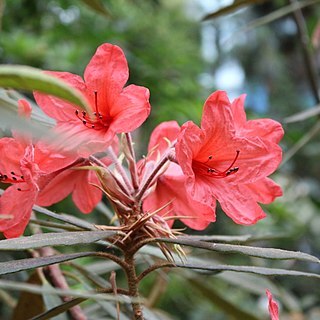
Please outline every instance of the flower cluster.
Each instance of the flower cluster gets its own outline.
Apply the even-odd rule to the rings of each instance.
[[[235,223],[250,225],[266,216],[258,203],[268,204],[282,194],[281,188],[267,176],[275,171],[281,161],[282,151],[278,144],[284,134],[280,123],[269,119],[247,120],[244,108],[244,95],[231,102],[224,91],[214,92],[205,102],[200,126],[190,121],[180,127],[176,121],[165,122],[156,127],[151,136],[146,157],[137,162],[130,133],[139,127],[147,118],[150,112],[149,89],[134,85],[125,86],[129,76],[127,61],[121,49],[115,45],[104,44],[99,47],[84,71],[84,79],[71,73],[46,71],[47,73],[64,81],[83,94],[91,110],[84,111],[79,107],[61,99],[34,91],[34,98],[41,109],[57,122],[53,130],[57,137],[55,143],[24,136],[16,130],[12,134],[12,138],[0,138],[0,182],[11,184],[0,197],[0,230],[8,238],[21,236],[29,220],[33,205],[50,206],[71,194],[75,204],[83,213],[90,213],[101,199],[103,192],[113,207],[121,228],[126,231],[128,239],[134,232],[147,238],[162,235],[171,235],[171,228],[175,219],[179,219],[190,228],[202,230],[215,221],[216,201],[220,203],[222,209]],[[18,108],[20,116],[29,117],[32,109],[26,101],[20,100]],[[126,168],[121,164],[124,157],[127,163]]]

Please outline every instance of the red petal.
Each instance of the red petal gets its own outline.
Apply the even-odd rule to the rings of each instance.
[[[150,153],[152,154],[148,155],[148,159],[152,160],[156,160],[157,155],[161,155],[168,149],[169,145],[169,141],[172,142],[177,139],[177,137],[180,131],[180,127],[176,121],[169,121],[167,122],[163,122],[154,129],[150,137],[150,139],[148,147],[148,152],[152,152]],[[154,151],[156,150],[157,152]]]
[[[77,124],[65,122],[58,123],[56,127],[57,135],[55,141],[52,141],[53,146],[57,149],[57,152],[73,153],[82,157],[87,157],[92,154],[96,152],[100,152],[105,151],[106,147],[110,145],[113,141],[115,134],[110,128],[105,130],[96,130],[85,126],[79,121]]]
[[[109,114],[109,110],[116,101],[123,87],[127,82],[129,74],[127,62],[122,50],[117,46],[106,43],[100,46],[85,69],[84,76],[85,81],[88,87],[88,91],[97,92],[99,111],[103,114]]]
[[[81,121],[76,117],[75,112],[77,108],[76,106],[70,103],[58,98],[38,92],[34,92],[34,97],[37,103],[44,112],[51,117],[58,121],[79,122]],[[83,94],[86,95],[87,89],[85,84],[80,76],[71,73],[65,72],[56,72],[46,71],[46,73],[62,80],[66,82]]]
[[[150,109],[149,96],[150,94],[148,89],[144,87],[134,85],[130,85],[124,89],[113,105],[110,105],[110,114],[112,121],[110,127],[114,132],[119,133],[124,132],[128,132],[132,131],[136,129],[146,120],[150,113]]]
[[[94,185],[100,185],[99,181],[95,173],[91,171],[84,172],[78,173],[75,187],[72,198],[74,202],[80,210],[84,213],[90,213],[101,200],[102,196],[102,192]]]
[[[10,178],[10,172],[14,172],[17,175],[21,175],[20,160],[24,157],[25,151],[25,146],[15,139],[11,138],[0,138],[0,155],[1,153],[0,162],[0,172],[2,175],[6,174]]]
[[[216,91],[208,97],[204,105],[202,118],[201,121],[201,129],[205,131],[206,135],[217,140],[223,140],[224,137],[229,136],[234,130],[234,123],[232,114],[230,106],[231,105],[226,93],[223,91]]]
[[[266,292],[268,299],[268,306],[270,317],[271,320],[279,320],[279,308],[277,303],[274,299],[273,301],[273,297],[270,291],[268,290],[266,290]]]
[[[32,208],[35,202],[38,192],[35,186],[24,183],[20,183],[20,184],[12,186],[6,189],[2,195],[0,199],[0,231],[3,232],[6,238],[13,238],[22,235],[29,221],[31,214]],[[1,219],[1,214],[8,215],[12,215],[12,219]],[[22,191],[18,191],[17,187],[21,188]]]
[[[248,225],[255,224],[259,220],[266,216],[261,207],[257,204],[256,200],[251,198],[245,191],[241,185],[233,185],[225,183],[222,179],[220,180],[216,179],[211,189],[212,194],[219,202],[223,211],[235,222],[239,224]]]
[[[256,201],[264,204],[268,204],[274,201],[276,197],[278,197],[282,196],[282,190],[280,186],[270,179],[269,178],[265,178],[250,184],[248,184],[244,187],[249,188],[248,193],[250,193],[252,198]]]
[[[192,199],[185,189],[185,179],[178,165],[171,163],[169,171],[177,171],[172,175],[164,174],[158,179],[155,191],[147,197],[144,202],[144,210],[152,212],[166,205],[168,205],[158,213],[164,217],[177,216],[183,216],[187,219],[179,219],[185,224],[191,228],[197,230],[204,230],[211,222],[215,221],[215,212],[214,208]],[[172,225],[173,220],[170,220],[169,225]]]

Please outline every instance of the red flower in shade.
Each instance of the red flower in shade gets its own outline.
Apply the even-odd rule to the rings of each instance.
[[[192,229],[201,230],[207,227],[210,222],[214,221],[214,211],[207,205],[191,198],[187,192],[185,186],[186,178],[178,164],[171,162],[165,172],[157,178],[154,191],[147,196],[143,203],[143,207],[145,211],[153,212],[163,207],[163,209],[157,214],[164,216],[165,218],[177,216],[178,217],[186,217],[185,219],[181,218],[181,221]],[[153,132],[150,138],[148,149],[149,153],[146,164],[149,168],[154,165],[159,158],[167,151],[171,142],[175,141],[180,131],[179,125],[174,121],[161,123]],[[171,228],[174,220],[169,220],[168,223]]]
[[[106,146],[110,145],[116,133],[127,132],[133,131],[141,125],[146,119],[150,113],[149,94],[149,89],[140,86],[132,85],[123,88],[127,81],[129,75],[127,62],[122,50],[117,46],[109,44],[104,44],[99,47],[86,68],[84,74],[84,81],[80,76],[65,72],[46,72],[65,81],[75,88],[82,92],[91,107],[91,114],[82,111],[76,106],[55,97],[42,94],[35,92],[34,97],[39,106],[51,117],[57,120],[57,130],[62,133],[64,138],[63,145],[70,149],[76,149],[79,155],[86,157],[95,152],[102,151]]]
[[[8,238],[20,236],[23,232],[30,218],[32,207],[37,201],[38,196],[43,188],[48,183],[58,170],[74,162],[74,158],[64,157],[60,154],[50,152],[49,149],[43,149],[40,143],[34,146],[18,139],[10,138],[2,138],[0,141],[0,151],[1,155],[0,162],[0,182],[14,184],[5,190],[0,199],[0,230]]]
[[[268,299],[268,306],[270,317],[271,320],[279,320],[279,308],[277,303],[274,299],[273,301],[273,297],[270,291],[268,290],[266,290],[266,292]]]
[[[283,135],[283,129],[278,122],[268,119],[251,120],[247,122],[243,104],[245,96],[243,96],[230,103],[225,92],[217,91],[210,96],[205,103],[200,128],[191,121],[184,124],[181,129],[176,146],[176,157],[186,178],[186,189],[192,198],[215,209],[217,199],[226,214],[239,224],[253,224],[266,215],[257,203],[269,203],[282,194],[281,188],[267,177],[277,169],[282,157],[282,152],[278,144]]]

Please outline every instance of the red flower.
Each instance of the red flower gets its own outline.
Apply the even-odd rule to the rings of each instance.
[[[63,134],[63,145],[70,149],[76,149],[80,155],[85,157],[95,152],[103,151],[106,146],[110,145],[116,133],[127,132],[133,131],[141,125],[146,119],[150,113],[149,94],[149,90],[143,87],[132,85],[123,88],[128,79],[129,73],[126,59],[121,49],[114,45],[108,44],[104,44],[99,47],[86,68],[84,74],[84,81],[80,76],[66,72],[46,72],[65,81],[75,88],[82,92],[91,107],[92,114],[91,115],[81,110],[76,106],[57,98],[35,92],[34,96],[39,106],[51,117],[57,120],[57,130]]]
[[[273,301],[273,297],[270,291],[268,290],[266,290],[266,292],[268,299],[268,306],[270,317],[271,320],[279,320],[279,308],[277,303],[274,299]]]
[[[193,199],[210,206],[214,211],[217,199],[225,213],[237,223],[242,224],[253,224],[266,215],[256,202],[269,203],[282,194],[281,188],[267,177],[277,169],[282,157],[282,152],[278,144],[283,135],[283,129],[279,123],[269,119],[263,119],[247,121],[243,105],[244,95],[230,103],[225,92],[217,91],[208,98],[205,104],[200,128],[191,121],[184,124],[181,129],[176,146],[176,157],[186,178],[186,187],[188,192]]]
[[[37,201],[38,196],[41,191],[54,175],[54,172],[74,162],[74,158],[63,157],[62,155],[55,153],[43,148],[39,142],[39,145],[26,144],[26,141],[10,138],[2,138],[0,141],[0,151],[1,155],[0,162],[0,182],[14,184],[5,190],[0,199],[0,230],[8,238],[20,236],[23,232],[30,218],[32,207]]]
[[[186,178],[178,164],[171,162],[165,172],[157,178],[154,190],[144,201],[143,206],[145,211],[153,212],[164,207],[158,214],[166,218],[171,217],[185,217],[185,219],[181,218],[181,221],[192,229],[201,230],[206,228],[210,222],[214,221],[214,211],[208,206],[196,200],[193,200],[186,191],[185,184]],[[164,122],[155,128],[151,136],[148,149],[149,153],[146,166],[153,166],[160,157],[168,150],[170,142],[172,143],[177,137],[180,131],[179,125],[174,121]],[[169,220],[168,223],[171,228],[174,220]]]

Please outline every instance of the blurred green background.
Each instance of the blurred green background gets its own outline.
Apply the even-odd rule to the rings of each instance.
[[[249,118],[266,117],[275,119],[283,123],[286,133],[281,145],[285,152],[283,165],[273,177],[284,188],[284,196],[265,208],[268,217],[254,226],[246,227],[236,225],[223,214],[218,212],[217,222],[203,232],[185,231],[194,234],[244,235],[251,234],[259,238],[253,244],[306,252],[320,256],[320,192],[319,91],[320,51],[320,10],[319,1],[287,1],[283,0],[265,1],[241,1],[244,5],[239,9],[234,5],[228,7],[230,12],[218,12],[222,7],[230,5],[231,1],[189,0],[111,0],[105,1],[47,0],[1,0],[0,5],[0,63],[28,65],[43,69],[67,71],[82,75],[85,67],[98,46],[105,42],[119,45],[125,52],[130,68],[129,82],[148,87],[151,92],[152,114],[135,136],[138,152],[145,154],[149,134],[160,121],[176,120],[181,124],[188,120],[199,121],[204,101],[210,93],[218,89],[226,90],[232,99],[243,93],[247,94],[246,106]],[[156,274],[145,280],[142,290],[150,299],[149,307],[160,309],[175,319],[246,319],[232,315],[232,307],[251,312],[262,319],[266,318],[263,287],[272,285],[253,278],[225,273],[212,277],[201,276],[193,277],[186,273],[172,272],[171,276]],[[267,280],[279,290],[277,297],[281,302],[282,319],[320,319],[320,284],[308,279],[284,277]],[[229,255],[218,258],[223,263],[242,263],[264,265],[261,260]],[[320,272],[319,266],[286,261],[280,266],[289,268],[296,267],[307,271]],[[6,299],[0,294],[0,319],[9,319],[10,309]],[[76,211],[68,200],[56,208],[65,212]],[[314,117],[305,113],[292,120],[291,115],[314,110]],[[297,3],[305,7],[293,14],[293,5]]]

